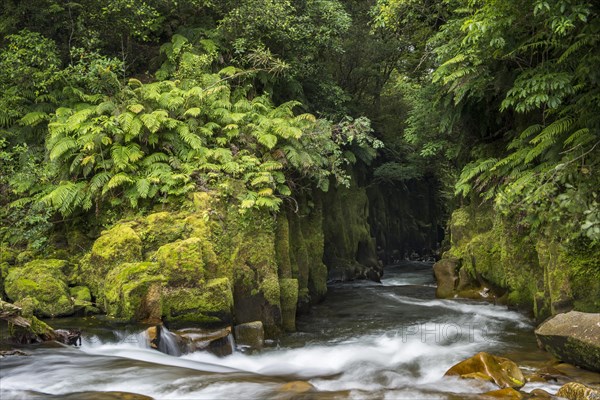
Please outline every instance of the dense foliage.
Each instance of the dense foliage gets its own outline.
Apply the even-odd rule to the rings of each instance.
[[[241,208],[266,207],[274,210],[299,191],[317,187],[326,191],[330,182],[348,184],[348,165],[359,159],[368,164],[380,153],[365,174],[377,184],[394,186],[425,179],[445,194],[450,208],[453,202],[492,202],[498,211],[518,218],[523,227],[536,231],[551,230],[566,238],[600,239],[600,173],[600,109],[599,96],[600,28],[598,4],[582,0],[521,0],[508,2],[471,0],[349,0],[251,0],[211,2],[202,0],[28,1],[6,0],[0,6],[0,160],[2,240],[43,246],[44,234],[54,223],[93,214],[104,223],[124,209],[139,210],[159,202],[174,202],[189,191],[213,189],[237,199]]]
[[[600,56],[600,26],[598,5],[583,1],[522,0],[513,2],[457,0],[427,4],[405,0],[380,1],[378,18],[381,23],[398,24],[406,14],[422,7],[445,22],[428,39],[426,45],[433,72],[417,92],[407,92],[414,102],[405,136],[408,141],[417,145],[424,157],[458,158],[458,166],[463,169],[454,189],[457,196],[493,201],[499,211],[519,217],[523,226],[536,230],[554,230],[567,239],[582,235],[594,240],[600,239],[600,210],[598,200],[600,149],[600,106],[598,102],[600,76],[596,67]],[[420,23],[431,26],[427,19],[421,19]]]
[[[338,2],[247,2],[218,5],[189,0],[175,3],[116,1],[105,7],[104,2],[70,3],[47,1],[47,8],[33,2],[3,2],[1,33],[5,34],[0,55],[0,128],[2,212],[2,241],[44,247],[53,224],[87,219],[90,212],[102,223],[109,223],[128,209],[135,211],[159,203],[175,203],[190,191],[215,190],[238,201],[240,209],[259,207],[277,210],[284,199],[306,189],[328,190],[330,183],[349,185],[348,166],[359,159],[369,164],[382,144],[372,137],[369,119],[344,117],[342,111],[331,114],[334,122],[305,112],[332,109],[336,87],[318,72],[325,67],[318,54],[340,51],[340,34],[349,28],[350,18]],[[333,97],[321,92],[328,86],[333,88]]]

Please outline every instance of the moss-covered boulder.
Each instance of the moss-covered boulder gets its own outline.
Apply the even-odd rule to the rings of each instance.
[[[140,222],[139,234],[143,241],[143,246],[145,251],[154,250],[165,244],[177,241],[182,238],[185,228],[185,224],[179,213],[165,211],[156,213],[149,215]]]
[[[129,224],[125,223],[119,223],[111,229],[102,233],[102,235],[93,243],[91,254],[91,262],[94,267],[99,267],[104,271],[113,266],[119,265],[125,262],[130,262],[141,261],[142,257],[142,243],[139,236]]]
[[[133,223],[124,222],[116,224],[113,228],[103,232],[101,236],[95,241],[90,252],[80,260],[77,276],[73,280],[90,288],[92,296],[97,298],[98,304],[104,304],[104,285],[106,277],[110,270],[124,263],[138,262],[143,260],[142,253],[142,243],[140,237],[132,228]]]
[[[231,285],[228,278],[218,278],[207,281],[204,285],[193,287],[180,287],[176,288],[170,287],[165,288],[163,292],[163,320],[171,326],[180,327],[224,326],[232,323],[233,317],[232,313],[233,307],[233,298]]]
[[[180,240],[161,246],[158,250],[155,257],[157,261],[161,266],[161,270],[167,279],[169,285],[178,286],[193,286],[197,284],[201,284],[208,278],[212,278],[216,277],[218,269],[218,261],[211,244],[207,240],[196,237],[192,237],[184,240]]]
[[[14,302],[18,302],[28,298],[32,299],[33,305],[33,311],[37,316],[47,317],[64,316],[73,314],[74,310],[74,305],[68,290],[67,282],[67,278],[64,272],[67,266],[67,262],[62,260],[49,259],[47,260],[36,260],[28,263],[21,267],[11,269],[6,278],[5,289],[7,296]]]
[[[525,383],[525,379],[517,364],[508,359],[492,355],[484,352],[480,352],[472,357],[457,364],[450,368],[445,374],[445,376],[458,376],[462,378],[473,379],[478,379],[493,382],[501,388],[521,388]]]
[[[122,319],[140,321],[144,320],[153,321],[159,320],[162,313],[161,298],[162,286],[165,280],[164,276],[160,274],[160,267],[157,263],[147,262],[138,262],[136,263],[124,263],[114,268],[108,273],[104,287],[104,307],[108,315]]]
[[[544,322],[536,329],[535,333],[540,345],[557,358],[564,361],[595,371],[600,371],[600,314],[596,313],[585,313],[572,311],[564,314],[559,314]]]
[[[264,330],[263,325],[261,321],[255,321],[234,326],[235,339],[238,345],[248,346],[252,349],[260,350],[263,346],[264,342]]]
[[[76,313],[93,314],[101,312],[94,304],[92,300],[91,292],[87,286],[76,286],[69,288],[69,292],[74,305]]]

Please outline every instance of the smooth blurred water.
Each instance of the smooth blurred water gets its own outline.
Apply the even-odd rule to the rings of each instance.
[[[509,356],[526,368],[549,358],[537,349],[531,321],[520,313],[496,305],[466,300],[435,300],[435,284],[430,263],[409,262],[386,269],[382,284],[363,282],[331,285],[326,301],[315,307],[312,313],[297,319],[298,332],[284,336],[274,346],[253,354],[236,353],[222,358],[202,352],[175,357],[149,349],[143,332],[138,328],[114,331],[85,329],[83,347],[40,347],[33,349],[31,357],[8,357],[0,360],[0,396],[2,400],[88,391],[124,391],[148,395],[160,399],[250,399],[289,398],[290,393],[280,392],[281,385],[287,382],[301,380],[310,382],[318,391],[293,398],[403,399],[408,398],[463,398],[495,388],[492,384],[443,377],[444,372],[454,364],[480,351]],[[540,387],[555,393],[558,387],[536,384],[524,390]]]

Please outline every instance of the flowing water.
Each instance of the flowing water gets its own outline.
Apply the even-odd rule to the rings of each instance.
[[[387,268],[382,284],[367,282],[331,285],[325,302],[315,307],[310,315],[302,316],[297,321],[298,332],[287,335],[260,352],[251,354],[239,352],[220,358],[203,351],[174,357],[149,348],[143,332],[121,328],[114,330],[86,328],[86,319],[71,321],[85,331],[82,348],[45,345],[30,349],[31,357],[6,357],[0,361],[0,399],[5,400],[16,398],[41,398],[70,394],[76,398],[79,391],[119,391],[139,393],[159,399],[240,399],[294,398],[319,399],[341,398],[387,399],[424,398],[441,399],[464,398],[496,388],[491,384],[443,377],[444,372],[454,364],[480,351],[507,356],[518,363],[526,370],[542,364],[550,357],[537,349],[531,321],[522,314],[496,305],[465,300],[435,300],[435,284],[430,263],[409,262]],[[310,382],[318,391],[293,397],[294,393],[282,391],[283,383],[300,380]],[[535,386],[527,384],[525,392],[540,386],[553,394],[559,387],[548,384]]]

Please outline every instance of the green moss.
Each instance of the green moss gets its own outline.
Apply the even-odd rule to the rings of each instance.
[[[84,285],[89,287],[92,295],[97,298],[99,304],[103,304],[104,289],[105,278],[111,269],[124,263],[142,261],[142,243],[140,238],[132,228],[135,223],[129,222],[119,223],[109,230],[105,231],[93,244],[91,252],[81,258],[76,273],[70,280],[75,283]]]
[[[580,239],[570,243],[564,247],[561,253],[561,264],[569,267],[569,275],[574,303],[574,308],[578,311],[596,313],[600,312],[600,256],[600,243],[593,243],[585,239]]]
[[[24,297],[26,298],[20,299],[21,300],[15,302],[15,305],[21,308],[22,310],[21,314],[25,317],[29,318],[33,316],[35,311],[39,306],[39,302],[34,298],[30,297]]]
[[[316,301],[323,299],[327,292],[327,285],[328,271],[326,266],[321,262],[311,265],[309,280],[309,289],[312,294],[312,298]]]
[[[141,239],[131,227],[125,223],[121,223],[109,230],[104,232],[94,243],[92,248],[90,261],[92,265],[100,270],[102,274],[106,273],[109,268],[127,262],[133,262],[142,260],[142,246]]]
[[[214,277],[218,272],[218,261],[210,243],[205,240],[195,237],[178,241],[161,246],[156,253],[156,259],[161,266],[163,275],[165,275],[170,285],[178,286],[195,285],[201,283],[208,277]]]
[[[470,213],[465,208],[461,208],[456,210],[452,213],[450,225],[453,227],[467,227],[470,223]]]
[[[53,335],[53,330],[49,325],[35,317],[36,316],[32,316],[31,318],[30,316],[30,331],[35,334],[42,337],[46,336],[50,336]]]
[[[166,322],[173,324],[206,325],[231,323],[232,319],[233,297],[231,286],[228,278],[220,278],[208,281],[204,286],[192,288],[172,288],[166,289],[163,295],[163,317]]]
[[[63,272],[67,264],[64,260],[48,259],[50,260],[36,260],[28,263],[22,267],[11,269],[6,279],[5,286],[6,293],[10,300],[17,302],[29,297],[34,300],[34,305],[33,310],[36,315],[51,317],[69,315],[74,312],[73,303],[70,298],[66,281],[67,279]]]
[[[267,277],[259,283],[259,289],[262,293],[266,301],[270,304],[274,306],[280,307],[280,290],[278,277],[276,275]]]
[[[203,214],[204,213],[208,214],[213,209],[213,205],[215,194],[208,192],[195,192],[190,195],[195,212]]]
[[[296,312],[299,292],[297,279],[282,279],[279,281],[280,293],[280,299],[282,315],[282,321],[283,327],[286,331],[291,332],[295,331],[296,327],[295,326]]]
[[[11,248],[8,244],[4,243],[0,243],[0,264],[5,263],[12,265],[16,263],[17,252]]]
[[[91,294],[89,288],[88,288],[84,286],[77,286],[69,289],[70,294],[76,301],[85,302],[91,302]]]
[[[30,250],[26,250],[21,252],[17,255],[15,259],[15,263],[18,265],[22,265],[26,263],[35,259],[36,257],[36,253]]]
[[[0,299],[4,299],[4,289],[6,276],[7,276],[9,272],[10,266],[8,262],[0,262]]]
[[[278,267],[278,274],[280,278],[292,278],[292,269],[290,257],[290,233],[288,219],[285,213],[279,213],[277,217],[277,221],[275,235],[275,247],[276,259]]]
[[[185,227],[185,222],[178,213],[169,212],[165,211],[148,215],[142,222],[142,228],[140,228],[140,236],[143,241],[145,251],[152,251],[157,249],[163,245],[181,239],[183,235]]]
[[[156,295],[160,296],[160,292],[156,294],[155,286],[160,286],[164,283],[165,279],[160,273],[160,268],[157,263],[147,262],[139,262],[137,263],[125,263],[111,270],[107,276],[104,292],[104,307],[108,315],[128,320],[143,320],[148,318],[153,315],[161,315],[161,310],[150,309],[150,307],[160,307],[160,299],[149,298]]]

